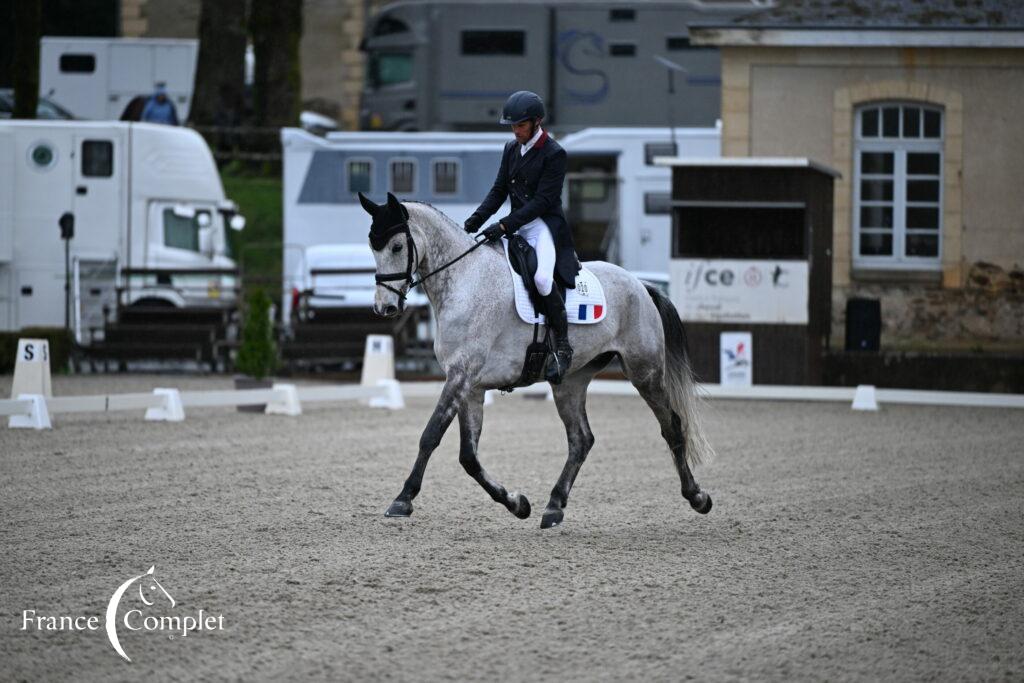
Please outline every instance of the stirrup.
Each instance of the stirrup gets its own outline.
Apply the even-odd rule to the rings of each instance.
[[[572,362],[573,354],[573,350],[566,339],[559,339],[549,361],[545,374],[545,379],[552,384],[560,384],[567,373]]]

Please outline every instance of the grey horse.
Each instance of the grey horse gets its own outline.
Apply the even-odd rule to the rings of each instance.
[[[533,340],[533,326],[522,321],[515,312],[511,278],[501,244],[479,244],[450,218],[428,204],[398,201],[390,192],[386,204],[378,205],[359,194],[361,204],[372,218],[370,240],[376,262],[375,312],[386,317],[399,315],[415,276],[427,277],[421,284],[433,307],[437,324],[434,352],[446,379],[437,405],[420,439],[417,459],[401,492],[385,513],[390,517],[410,516],[429,459],[456,414],[460,425],[460,463],[494,500],[523,520],[531,514],[530,503],[523,493],[509,492],[483,469],[478,458],[485,390],[513,385],[520,376],[526,347]],[[626,375],[655,414],[681,480],[682,495],[698,513],[709,513],[713,500],[696,482],[689,467],[712,453],[701,429],[697,412],[698,400],[688,360],[683,327],[673,303],[623,269],[605,262],[587,262],[606,292],[608,311],[602,323],[570,326],[570,338],[576,353],[568,375],[552,389],[557,409],[567,432],[568,458],[542,516],[541,529],[560,525],[572,485],[595,440],[586,415],[587,388],[594,376],[618,355]]]

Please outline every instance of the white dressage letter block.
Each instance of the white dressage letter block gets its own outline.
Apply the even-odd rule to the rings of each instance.
[[[45,397],[38,394],[18,394],[17,400],[27,400],[32,402],[31,412],[27,415],[12,415],[9,419],[9,428],[30,428],[39,430],[44,429],[52,429]]]
[[[484,399],[483,406],[493,405],[495,398],[496,390],[486,390],[484,395]]]
[[[274,414],[292,416],[298,416],[302,414],[301,404],[299,400],[296,385],[287,383],[273,383],[273,389],[275,392],[275,398],[266,404],[265,414]]]
[[[377,386],[385,388],[387,392],[386,396],[372,398],[369,402],[369,407],[375,407],[388,408],[394,410],[405,408],[404,400],[399,382],[393,379],[383,379],[377,382]]]
[[[155,388],[152,394],[164,397],[164,406],[148,408],[145,415],[145,420],[150,421],[160,421],[179,422],[184,420],[185,418],[181,396],[179,390],[175,388]]]
[[[865,411],[875,411],[879,410],[876,394],[876,388],[872,385],[858,385],[855,394],[852,405],[852,410]]]
[[[367,335],[366,340],[361,378],[361,386],[377,386],[379,380],[388,379],[395,380],[394,355],[394,346],[393,337],[386,335]]]
[[[23,394],[40,395],[48,398],[52,396],[50,363],[50,352],[47,340],[24,338],[19,340],[15,364],[15,370],[11,390],[11,398]]]

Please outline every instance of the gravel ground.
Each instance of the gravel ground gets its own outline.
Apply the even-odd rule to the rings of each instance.
[[[512,677],[523,680],[1021,680],[1024,675],[1024,419],[1011,410],[893,407],[869,415],[835,404],[718,401],[707,406],[705,422],[718,459],[695,470],[699,482],[714,495],[714,511],[699,517],[685,503],[655,420],[639,399],[592,397],[589,408],[597,443],[578,479],[562,528],[540,532],[539,513],[564,461],[564,434],[551,403],[512,396],[488,408],[481,449],[484,464],[505,486],[528,493],[536,515],[522,522],[491,501],[457,464],[457,431],[451,430],[432,461],[412,519],[388,520],[381,515],[407,474],[432,402],[414,399],[405,411],[392,412],[342,404],[309,404],[300,419],[243,414],[224,409],[194,411],[180,424],[147,423],[131,414],[57,416],[53,432],[0,429],[0,680],[474,680]],[[224,629],[171,637],[167,632],[118,630],[130,664],[117,657],[102,627],[102,616],[117,585],[155,565],[158,581],[177,602],[146,607],[130,590],[120,604],[164,614],[222,613]],[[138,391],[168,385],[192,389],[230,386],[222,377],[55,377],[56,394]],[[29,608],[39,615],[99,615],[99,630],[53,632],[22,627]],[[7,395],[10,378],[0,378],[0,395]]]

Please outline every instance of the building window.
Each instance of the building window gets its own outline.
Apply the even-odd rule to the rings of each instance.
[[[463,55],[505,55],[520,56],[525,54],[525,32],[520,30],[463,30],[461,34],[461,51]]]
[[[86,177],[110,177],[113,173],[113,145],[111,141],[101,140],[85,140],[82,144],[82,175]]]
[[[59,59],[59,70],[63,73],[91,73],[95,72],[96,62],[95,54],[69,54],[62,54]]]
[[[416,164],[415,160],[405,159],[390,160],[390,192],[397,194],[411,194],[415,192],[415,178]]]
[[[347,164],[347,183],[349,195],[361,192],[365,194],[372,191],[372,160],[349,160]]]
[[[677,156],[677,152],[675,144],[671,142],[653,142],[644,144],[645,160],[645,164],[649,166],[654,165],[654,159],[657,157],[673,157]]]
[[[650,215],[669,215],[671,212],[671,197],[670,193],[652,192],[644,193],[644,213]]]
[[[863,267],[936,268],[940,266],[942,221],[942,109],[916,104],[882,103],[859,108],[856,115],[854,199],[854,265]]]
[[[456,160],[436,160],[432,162],[433,175],[433,194],[438,195],[452,195],[458,193],[459,162]]]

